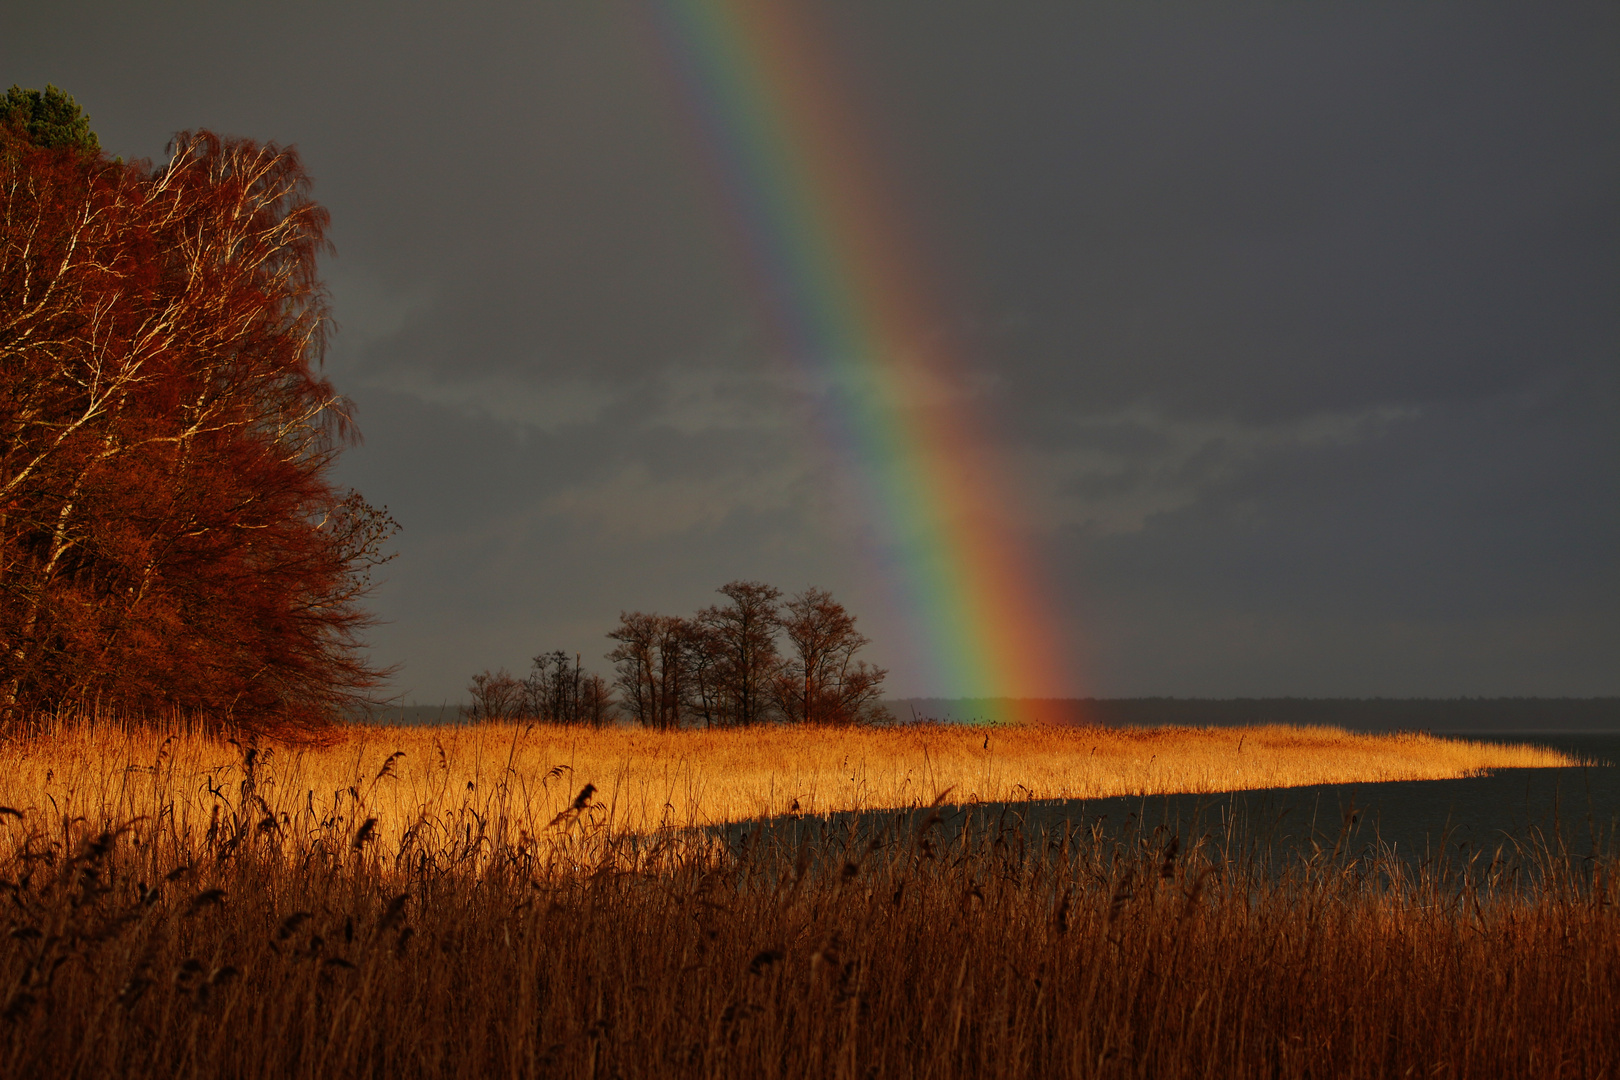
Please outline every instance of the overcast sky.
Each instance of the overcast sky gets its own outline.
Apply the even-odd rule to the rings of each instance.
[[[816,3],[841,93],[856,104],[905,233],[935,274],[940,326],[1031,501],[1024,523],[1070,635],[1074,692],[1104,695],[1592,695],[1620,693],[1620,5],[1596,4],[972,4]],[[898,695],[929,693],[829,465],[807,428],[805,392],[783,364],[725,230],[725,219],[633,5],[83,4],[61,1],[8,11],[0,38],[0,85],[55,83],[77,96],[109,153],[159,159],[171,132],[196,127],[298,145],[332,218],[337,254],[324,265],[341,329],[327,362],[332,380],[357,403],[365,443],[345,457],[340,475],[405,526],[375,606],[374,654],[409,701],[460,700],[469,674],[561,647],[607,673],[605,634],[622,608],[691,613],[736,577],[831,588],[861,619]]]

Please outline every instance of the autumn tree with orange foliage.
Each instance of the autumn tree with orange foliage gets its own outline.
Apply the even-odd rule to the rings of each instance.
[[[349,406],[319,373],[330,318],[315,260],[326,247],[327,213],[309,197],[310,181],[294,149],[200,132],[178,134],[162,167],[111,160],[93,146],[40,144],[20,122],[0,116],[0,711],[13,726],[47,711],[90,711],[140,720],[182,713],[205,724],[260,734],[316,736],[380,678],[361,656],[358,634],[369,622],[360,604],[384,543],[398,528],[387,514],[333,484],[330,473],[339,451],[355,437]]]

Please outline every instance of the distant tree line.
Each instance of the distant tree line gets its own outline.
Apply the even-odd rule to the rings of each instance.
[[[359,603],[396,525],[386,512],[332,483],[331,467],[354,433],[350,406],[319,373],[330,318],[316,259],[326,248],[327,212],[309,198],[309,179],[293,149],[199,132],[176,134],[163,165],[107,158],[77,104],[62,91],[12,88],[0,102],[0,726],[52,711],[112,712],[127,720],[184,713],[215,726],[288,735],[322,730],[379,679],[361,655],[358,634],[370,621]]]
[[[601,676],[582,671],[579,654],[572,656],[559,650],[536,656],[526,677],[517,679],[504,669],[492,672],[487,670],[472,677],[468,689],[472,702],[462,711],[472,720],[507,720],[528,719],[554,723],[602,725],[611,719],[613,699],[611,687]]]
[[[734,581],[716,590],[727,599],[687,617],[625,611],[607,635],[616,645],[605,657],[615,665],[613,682],[582,670],[579,657],[560,652],[537,655],[527,677],[518,679],[505,670],[475,674],[468,688],[472,701],[465,711],[470,719],[523,719],[600,725],[618,716],[652,729],[740,727],[770,722],[846,725],[890,719],[879,700],[887,672],[856,657],[871,641],[856,629],[856,619],[824,589],[811,588],[784,600],[780,589],[760,582]]]

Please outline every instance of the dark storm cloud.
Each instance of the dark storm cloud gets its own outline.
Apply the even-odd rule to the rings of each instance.
[[[1076,691],[1197,694],[1617,693],[1620,685],[1620,19],[1612,5],[847,5],[816,5],[840,90],[860,117],[895,209],[938,293],[939,334],[974,369],[969,392],[999,421],[1060,606],[1076,628]],[[400,687],[424,701],[457,697],[469,672],[558,646],[594,654],[621,606],[689,611],[734,576],[830,586],[853,603],[904,692],[923,692],[861,549],[863,526],[811,435],[815,393],[774,360],[680,112],[632,8],[582,4],[532,9],[57,5],[12,18],[0,46],[0,82],[61,85],[80,97],[110,152],[156,158],[172,130],[197,126],[299,144],[334,219],[335,381],[358,401],[367,442],[343,463],[344,479],[395,510],[408,529],[378,603],[378,658],[404,664]]]
[[[1612,19],[1603,10],[1469,7],[1316,7],[1177,17],[1160,8],[1121,10],[1111,19],[1072,19],[1070,27],[984,20],[951,65],[913,47],[883,73],[905,86],[890,109],[919,134],[910,152],[950,195],[940,214],[967,223],[960,265],[985,269],[972,288],[985,323],[1020,314],[1019,330],[1000,343],[1046,362],[1018,371],[1063,392],[1049,401],[1105,405],[1150,396],[1168,406],[1251,416],[1500,391],[1552,363],[1592,374],[1612,370],[1617,229],[1616,50]]]

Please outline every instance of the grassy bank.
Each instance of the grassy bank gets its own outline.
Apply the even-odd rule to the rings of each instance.
[[[782,814],[901,808],[929,804],[947,790],[952,801],[1006,801],[1235,790],[1331,783],[1455,778],[1491,768],[1572,765],[1566,755],[1544,748],[1409,735],[1367,735],[1330,728],[1116,729],[1043,727],[978,729],[937,726],[841,729],[770,727],[715,732],[496,725],[348,728],[339,742],[320,748],[267,747],[253,751],[191,735],[166,736],[105,726],[68,728],[4,745],[0,806],[113,822],[163,814],[182,835],[202,835],[246,782],[252,786],[254,812],[280,820],[376,818],[379,838],[394,844],[418,823],[464,813],[536,834],[591,784],[594,812],[613,829],[646,831],[667,824],[704,825]]]
[[[351,747],[365,774],[336,809],[276,811],[313,802],[271,758],[208,776],[215,811],[193,820],[180,808],[192,775],[168,758],[127,782],[153,792],[142,816],[110,796],[101,812],[65,815],[51,799],[4,816],[4,937],[0,937],[0,1076],[127,1077],[501,1077],[558,1076],[993,1077],[1614,1076],[1620,1055],[1620,868],[1611,850],[1584,858],[1536,844],[1426,867],[1325,853],[1277,866],[1238,836],[965,834],[947,844],[927,809],[785,851],[757,839],[728,849],[683,828],[635,837],[609,831],[589,806],[546,823],[516,800],[433,804],[392,840],[374,822],[401,781]],[[499,757],[472,783],[490,785],[505,766]]]

